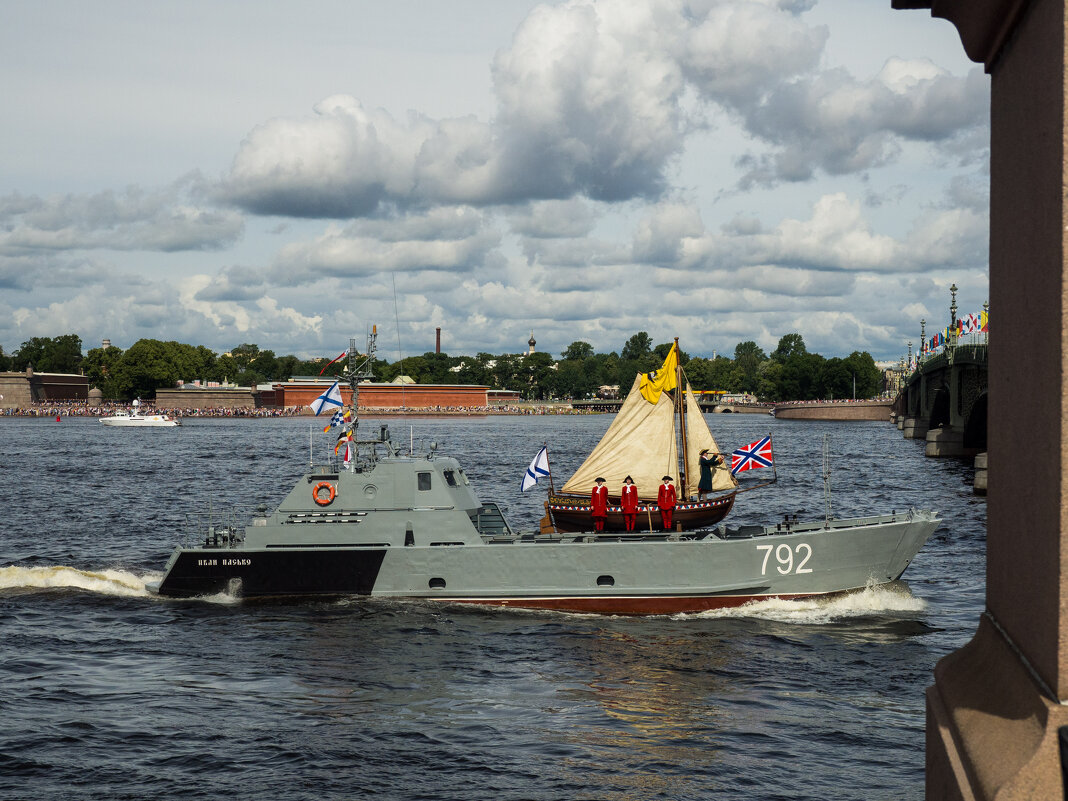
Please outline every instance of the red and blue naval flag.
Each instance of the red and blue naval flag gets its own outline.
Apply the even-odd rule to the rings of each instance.
[[[732,452],[731,476],[743,471],[765,467],[772,466],[773,462],[772,444],[770,434],[760,440],[738,449]]]

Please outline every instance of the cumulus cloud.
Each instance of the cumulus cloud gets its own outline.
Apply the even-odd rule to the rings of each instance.
[[[686,76],[704,97],[733,108],[744,108],[792,77],[809,72],[817,66],[829,33],[825,26],[810,26],[796,15],[808,5],[755,2],[713,2],[704,14],[687,15],[678,30],[680,43],[679,62]]]
[[[701,236],[705,229],[699,212],[693,204],[663,203],[652,209],[650,214],[640,221],[633,241],[634,259],[651,263],[677,262],[685,239]]]
[[[955,140],[985,127],[989,104],[989,84],[979,67],[963,78],[951,75],[925,60],[890,59],[877,77],[861,82],[842,69],[835,69],[781,84],[755,102],[736,106],[750,133],[773,146],[773,153],[741,156],[736,162],[745,172],[739,183],[741,187],[807,180],[819,170],[835,175],[862,171],[883,165],[895,158],[903,141],[946,143],[951,149]]]
[[[670,227],[662,225],[663,208],[654,211],[638,226],[634,239],[635,256],[681,272],[704,274],[703,283],[720,271],[737,272],[756,267],[766,276],[798,275],[771,270],[775,268],[800,269],[813,272],[873,273],[916,273],[957,264],[985,265],[987,219],[983,209],[952,206],[928,211],[918,217],[911,231],[900,239],[875,231],[865,215],[863,204],[840,192],[820,197],[814,202],[809,219],[785,218],[769,231],[755,218],[735,218],[717,233],[704,232],[696,215],[689,218],[689,227]],[[826,287],[828,297],[844,285],[841,280],[811,278],[798,282],[796,295],[818,294],[818,287]]]
[[[703,267],[716,269],[758,265],[774,265],[786,267],[802,267],[814,270],[871,271],[891,272],[912,267],[901,263],[901,244],[891,237],[873,232],[863,214],[860,202],[850,201],[843,192],[820,197],[813,205],[811,218],[804,220],[785,218],[772,230],[766,231],[754,221],[734,222],[718,235],[691,236],[682,240],[676,266],[685,269]]]
[[[407,340],[430,343],[439,324],[456,352],[523,350],[532,327],[544,347],[557,352],[577,337],[616,350],[638,329],[662,341],[677,333],[695,354],[754,338],[769,349],[785,331],[802,331],[810,348],[839,351],[844,334],[887,350],[915,311],[940,312],[948,283],[981,282],[986,256],[985,152],[987,89],[981,70],[959,77],[925,60],[889,59],[873,77],[827,67],[828,29],[805,18],[816,0],[568,0],[534,8],[489,65],[494,107],[488,118],[394,113],[343,94],[324,99],[305,117],[271,118],[249,131],[221,180],[210,185],[194,175],[169,187],[55,196],[21,193],[0,196],[0,290],[0,338],[52,335],[92,319],[86,338],[157,336],[227,347],[246,340],[300,353],[397,316]],[[128,268],[130,251],[202,251],[160,267]],[[256,222],[260,238],[218,259],[210,253],[243,240],[244,222],[235,208],[278,219]],[[898,160],[938,174],[918,189],[910,177],[877,170]],[[671,311],[653,332],[645,300],[653,296]],[[703,188],[733,186],[753,193],[723,191],[710,201]],[[908,298],[897,315],[879,296]],[[935,196],[961,164],[971,169]]]
[[[67,195],[48,197],[13,195],[0,199],[0,254],[10,255],[58,251],[97,249],[158,251],[212,250],[231,245],[243,232],[243,220],[239,214],[201,203],[198,198],[198,181],[184,179],[163,189],[149,190],[133,187],[120,191],[106,191],[91,195]]]
[[[0,288],[29,291],[39,288],[75,288],[97,283],[109,279],[112,275],[110,270],[94,261],[83,258],[68,258],[55,254],[40,254],[8,256],[0,254]]]
[[[481,214],[470,209],[460,208],[451,210],[439,209],[425,215],[404,216],[394,220],[358,220],[347,226],[332,225],[318,238],[310,242],[294,242],[281,249],[271,272],[273,279],[283,285],[295,285],[325,278],[359,277],[381,273],[442,270],[464,272],[484,263],[500,242],[500,235]]]
[[[318,315],[305,315],[290,307],[281,306],[275,298],[263,295],[248,304],[230,300],[219,300],[208,297],[204,290],[210,287],[212,282],[210,276],[198,275],[181,281],[178,288],[178,305],[184,310],[206,318],[214,325],[235,336],[242,336],[257,333],[261,335],[270,334],[271,338],[288,339],[293,333],[306,334],[318,334],[323,318]]]
[[[593,230],[597,217],[590,204],[577,198],[560,201],[540,201],[517,207],[513,207],[507,215],[512,231],[522,236],[537,239],[574,238],[586,236]]]
[[[985,129],[988,83],[978,67],[962,79],[925,60],[890,59],[876,77],[861,81],[843,69],[819,70],[829,31],[802,18],[812,3],[757,0],[654,0],[639,5],[621,0],[573,0],[557,5],[535,7],[519,27],[510,46],[498,52],[491,67],[498,110],[490,123],[467,117],[436,120],[412,112],[402,121],[382,109],[366,110],[356,98],[338,95],[320,102],[309,119],[274,119],[255,128],[241,145],[219,196],[255,213],[305,217],[348,218],[372,215],[384,204],[510,204],[581,196],[608,202],[661,196],[668,185],[667,170],[682,152],[689,132],[701,126],[708,109],[721,109],[740,122],[752,139],[771,148],[739,156],[740,188],[810,179],[819,172],[837,175],[866,170],[893,161],[905,140],[935,143],[962,157],[975,153],[974,132]],[[692,92],[705,106],[695,108],[685,100]]]
[[[257,214],[299,217],[350,217],[370,214],[387,197],[407,197],[414,181],[414,157],[434,126],[430,122],[414,115],[403,125],[384,110],[365,110],[356,98],[341,95],[325,99],[314,107],[315,117],[303,120],[274,119],[257,126],[242,143],[221,191],[224,197]]]
[[[659,193],[664,187],[663,166],[682,149],[682,115],[678,99],[684,85],[678,63],[660,48],[658,27],[663,21],[678,29],[681,18],[674,3],[640,6],[611,0],[599,4],[585,1],[535,8],[517,31],[511,47],[498,53],[492,68],[499,109],[492,125],[470,117],[434,120],[413,113],[401,122],[382,109],[367,110],[354,98],[337,95],[317,105],[312,119],[275,119],[255,128],[241,145],[220,196],[258,214],[345,218],[372,214],[383,202],[500,204],[585,195],[595,199],[614,200]]]
[[[266,287],[261,271],[253,268],[236,266],[221,269],[217,276],[209,279],[208,283],[194,293],[194,300],[209,302],[224,301],[241,301],[256,300],[264,296]]]
[[[817,166],[836,172],[877,163],[893,152],[885,140],[890,133],[931,139],[973,120],[958,108],[975,94],[947,75],[921,75],[919,67],[893,63],[874,81],[862,86],[843,73],[813,74],[829,34],[825,27],[808,25],[800,15],[811,4],[731,0],[703,3],[663,0],[639,4],[615,0],[575,0],[534,8],[515,33],[511,46],[498,52],[491,67],[498,110],[490,123],[469,116],[436,120],[412,112],[402,121],[381,109],[368,110],[355,98],[339,95],[320,102],[309,119],[274,119],[255,128],[240,146],[219,196],[255,213],[305,217],[348,218],[371,215],[386,203],[414,206],[430,203],[494,205],[583,196],[607,202],[661,196],[668,184],[666,170],[682,152],[689,132],[703,123],[686,101],[687,92],[742,116],[750,133],[778,148],[776,156],[757,156],[748,180],[805,177]],[[821,154],[801,158],[806,143],[817,142],[833,128],[836,132]],[[874,98],[883,107],[861,119]],[[813,115],[806,106],[818,102],[824,110]]]

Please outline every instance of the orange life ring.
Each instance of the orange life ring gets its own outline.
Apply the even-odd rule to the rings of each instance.
[[[336,487],[328,482],[322,481],[317,484],[313,489],[312,494],[313,499],[316,504],[322,506],[327,506],[332,503],[336,496]],[[324,487],[329,491],[329,495],[325,500],[320,497],[320,492]]]

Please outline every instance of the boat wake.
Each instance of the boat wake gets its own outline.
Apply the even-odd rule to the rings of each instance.
[[[32,567],[6,566],[0,568],[0,592],[65,589],[75,589],[104,595],[128,597],[152,597],[146,588],[146,582],[158,580],[160,575],[154,572],[141,576],[119,569],[108,569],[97,571],[88,571],[66,566],[40,566]]]
[[[677,617],[724,618],[755,618],[790,623],[820,625],[851,619],[897,613],[913,613],[925,611],[927,605],[925,601],[912,595],[907,585],[902,580],[885,584],[870,584],[863,589],[836,595],[793,600],[773,599],[754,601],[738,607],[715,610]]]

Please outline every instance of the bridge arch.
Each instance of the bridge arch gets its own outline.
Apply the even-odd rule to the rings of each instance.
[[[988,397],[987,393],[982,393],[975,401],[965,422],[963,434],[963,448],[968,449],[973,448],[984,452],[987,448],[987,403]]]
[[[951,423],[950,388],[945,385],[941,385],[935,392],[931,404],[931,410],[930,417],[928,421],[928,428],[933,429],[943,426],[949,427]]]

